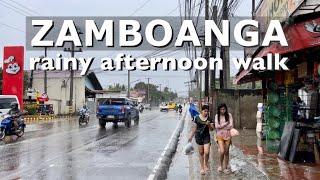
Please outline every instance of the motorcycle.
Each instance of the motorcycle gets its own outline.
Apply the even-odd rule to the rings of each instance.
[[[181,116],[182,112],[182,108],[179,108],[179,113]]]
[[[0,128],[0,140],[2,140],[8,135],[15,135],[19,137],[21,137],[24,135],[24,131],[26,126],[23,119],[22,120],[21,116],[17,116],[5,115],[3,120],[1,121]],[[17,130],[14,126],[13,121],[14,123],[14,118],[18,118],[17,123],[18,121],[18,125]]]
[[[81,110],[79,112],[79,125],[86,124],[86,126],[89,122],[89,117],[90,117],[89,113]]]
[[[139,107],[139,112],[142,113],[144,109],[144,107],[142,106]]]

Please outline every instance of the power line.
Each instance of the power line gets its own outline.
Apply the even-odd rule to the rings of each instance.
[[[146,1],[132,13],[130,16],[132,16],[140,10],[148,3],[152,0],[148,0]]]
[[[25,10],[22,10],[19,8],[8,3],[4,1],[0,1],[0,3],[1,5],[6,7],[19,14],[23,16],[28,16],[33,15],[29,13],[24,11]]]
[[[11,25],[5,24],[7,23],[0,22],[0,26],[1,25],[5,26],[11,29],[13,29],[17,31],[19,31],[24,33],[26,32],[17,27]]]
[[[35,14],[38,14],[39,16],[39,13],[29,8],[24,5],[13,0],[8,0],[22,7]]]

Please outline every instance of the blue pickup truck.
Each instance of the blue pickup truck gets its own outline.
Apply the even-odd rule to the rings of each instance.
[[[100,127],[105,127],[107,122],[112,122],[114,125],[114,127],[118,127],[118,122],[124,122],[126,127],[130,128],[131,124],[131,121],[134,120],[134,123],[137,124],[139,123],[139,112],[136,105],[129,99],[127,98],[108,98],[98,105],[96,115],[99,120],[99,123]]]

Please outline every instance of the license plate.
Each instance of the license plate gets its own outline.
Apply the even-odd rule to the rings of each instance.
[[[116,118],[113,116],[115,115],[108,115],[107,118],[112,119]]]

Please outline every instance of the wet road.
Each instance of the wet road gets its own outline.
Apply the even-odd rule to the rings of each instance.
[[[54,122],[28,126],[30,132],[26,132],[24,137],[14,142],[5,144],[1,141],[0,148],[0,175],[1,179],[99,179],[147,179],[168,141],[178,122],[180,116],[173,112],[166,113],[155,110],[153,111],[145,111],[140,116],[140,125],[134,125],[129,129],[122,124],[116,129],[112,128],[112,124],[108,124],[105,129],[99,128],[97,120],[92,117],[89,125],[80,127],[76,119],[62,119]]]

